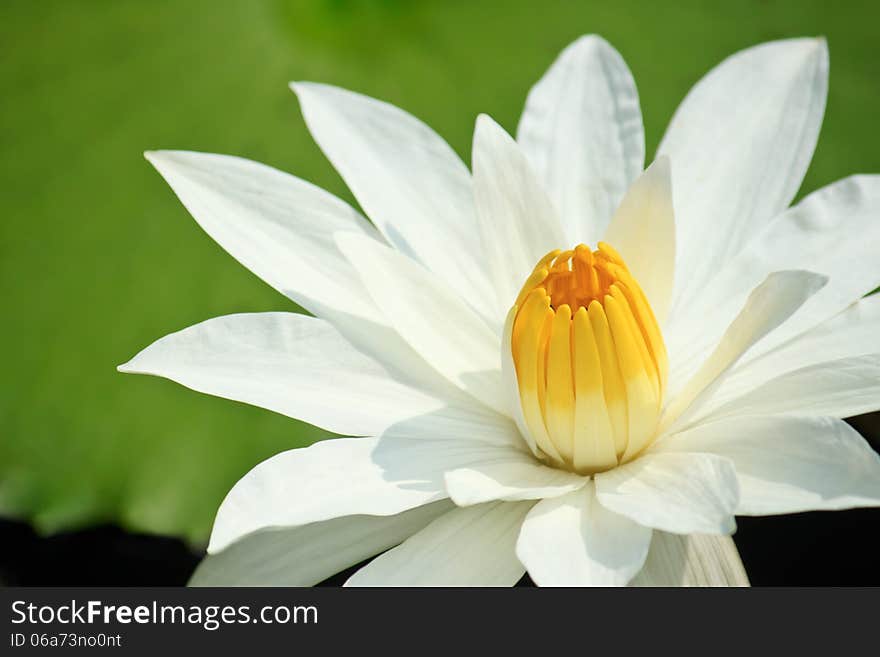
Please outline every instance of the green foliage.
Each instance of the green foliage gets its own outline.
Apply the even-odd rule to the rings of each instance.
[[[181,148],[238,154],[278,166],[353,200],[308,136],[286,82],[293,79],[319,80],[347,87],[399,104],[437,128],[466,159],[475,115],[487,111],[512,131],[527,90],[562,47],[582,33],[600,32],[620,50],[633,69],[642,98],[649,148],[654,149],[676,104],[699,76],[729,53],[760,41],[788,36],[826,34],[832,53],[831,93],[823,135],[804,188],[810,190],[848,174],[880,170],[880,135],[872,128],[880,105],[880,64],[876,44],[877,4],[809,2],[665,3],[629,0],[594,2],[335,0],[308,2],[205,0],[5,0],[0,7],[0,168],[4,209],[0,232],[0,297],[3,301],[0,395],[0,512],[30,519],[45,532],[110,520],[135,529],[205,540],[216,508],[231,484],[257,462],[283,449],[305,445],[327,434],[263,410],[203,396],[163,380],[117,374],[114,368],[156,338],[209,317],[235,312],[293,309],[291,304],[242,268],[202,233],[140,154],[146,149]]]

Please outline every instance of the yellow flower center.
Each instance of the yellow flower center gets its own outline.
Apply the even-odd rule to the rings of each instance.
[[[663,399],[668,366],[663,338],[647,299],[619,254],[610,245],[600,242],[596,252],[581,244],[571,251],[553,251],[540,260],[524,285],[515,304],[511,343],[523,418],[539,457],[558,467],[585,474],[607,470],[634,458],[650,443],[654,435]]]

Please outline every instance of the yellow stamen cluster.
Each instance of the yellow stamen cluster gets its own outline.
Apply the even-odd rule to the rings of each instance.
[[[523,418],[535,451],[552,465],[585,474],[604,471],[633,458],[649,444],[654,435],[663,398],[668,366],[664,342],[650,305],[617,251],[601,241],[596,252],[583,245],[567,251],[553,251],[540,260],[524,285],[515,304],[511,343]]]

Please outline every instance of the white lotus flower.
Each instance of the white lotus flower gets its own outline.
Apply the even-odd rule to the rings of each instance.
[[[841,418],[880,408],[880,295],[862,298],[880,282],[880,178],[856,175],[825,187],[788,209],[811,159],[824,111],[828,69],[827,46],[822,39],[795,39],[760,45],[731,56],[694,86],[674,116],[652,165],[643,172],[644,136],[635,83],[621,56],[601,38],[587,35],[568,47],[529,94],[515,141],[486,115],[476,121],[472,174],[441,137],[400,109],[355,93],[315,83],[294,83],[309,130],[373,222],[325,191],[272,168],[235,157],[187,152],[149,152],[150,159],[203,228],[244,265],[316,316],[277,312],[218,317],[161,339],[119,369],[168,377],[192,389],[257,405],[347,436],[279,454],[254,468],[231,490],[218,512],[207,556],[192,583],[309,585],[385,550],[348,581],[358,585],[512,585],[526,572],[540,585],[747,584],[731,538],[735,516],[880,505],[880,459]]]

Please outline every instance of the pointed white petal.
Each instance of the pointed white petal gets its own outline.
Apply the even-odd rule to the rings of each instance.
[[[299,82],[291,85],[300,101],[305,121],[315,140],[345,181],[367,214],[391,244],[401,252],[418,260],[442,277],[456,292],[471,303],[482,308],[492,300],[492,291],[473,208],[471,181],[467,168],[451,148],[427,126],[411,115],[389,104],[346,90],[322,84]],[[491,316],[498,316],[494,307]]]
[[[443,515],[400,545],[373,560],[349,579],[346,586],[512,586],[523,576],[524,569],[515,555],[515,543],[523,520],[533,502],[497,502],[455,509]]]
[[[529,93],[517,132],[517,139],[560,214],[568,245],[580,243],[594,244],[601,236],[625,191],[642,170],[644,159],[644,132],[635,82],[624,60],[614,48],[599,36],[589,35],[580,38],[566,48]]]
[[[207,555],[199,565],[189,582],[188,586],[311,586],[361,561],[402,542],[454,506],[448,501],[439,501],[391,516],[347,516],[291,528],[260,531],[249,535],[218,553]]]
[[[666,437],[651,448],[654,452],[711,452],[733,461],[740,486],[740,501],[736,513],[746,515],[763,515],[827,509],[840,509],[864,506],[880,506],[880,457],[853,428],[839,419],[772,416],[751,416],[730,418],[696,426],[684,432]]]
[[[378,243],[346,232],[339,236],[339,246],[357,270],[365,286],[390,323],[409,345],[439,372],[459,387],[500,412],[507,412],[507,403],[502,393],[500,353],[500,338],[479,315],[439,278],[399,252]]]
[[[291,527],[348,515],[392,515],[420,505],[446,498],[444,475],[448,471],[504,457],[511,448],[482,441],[475,437],[465,440],[400,437],[387,434],[379,438],[345,438],[326,440],[304,449],[296,449],[281,453],[256,466],[235,485],[222,503],[215,521],[208,551],[216,552],[249,533],[270,528]]]
[[[379,241],[380,237],[373,227],[347,204],[309,183],[264,165],[237,157],[184,151],[158,151],[145,154],[148,160],[156,167],[203,229],[234,257],[269,284],[317,316],[329,321],[359,348],[402,371],[410,372],[427,382],[434,376],[415,353],[392,331],[364,289],[356,272],[339,251],[332,234],[337,231],[351,232]]]
[[[695,533],[730,534],[736,529],[733,514],[739,498],[737,480],[733,465],[729,460],[712,454],[678,453],[647,453],[629,463],[595,476],[597,496],[600,503],[608,509],[628,517],[641,525],[675,533]]]
[[[604,238],[609,243],[620,253],[634,277],[640,284],[658,321],[662,324],[665,320],[672,300],[675,256],[675,224],[672,202],[672,184],[670,178],[670,166],[668,158],[660,157],[630,187],[613,217]]]
[[[778,414],[845,418],[880,409],[880,353],[830,361],[788,372],[724,403],[720,403],[717,394],[692,421],[703,423],[729,416]],[[723,384],[718,392],[725,390]]]
[[[438,411],[448,405],[446,401],[412,384],[355,348],[326,321],[298,314],[274,312],[233,315],[215,318],[161,338],[117,369],[123,372],[163,376],[197,391],[251,404],[302,420],[333,432],[349,435],[375,435],[394,423]]]
[[[647,555],[652,533],[650,529],[606,509],[595,498],[594,487],[592,483],[581,490],[559,497],[539,502],[529,513],[523,523],[517,545],[517,554],[535,583],[541,586],[623,586],[641,569]]]
[[[488,116],[482,115],[477,119],[473,148],[473,178],[475,203],[486,257],[490,266],[498,295],[501,318],[514,302],[522,285],[540,258],[552,250],[567,246],[564,233],[550,201],[522,152],[510,136]]]
[[[880,176],[852,176],[827,186],[809,195],[791,209],[775,218],[762,230],[757,231],[742,251],[723,267],[687,309],[683,309],[670,331],[683,333],[674,342],[687,350],[686,358],[719,336],[736,311],[736,305],[745,299],[749,290],[770,272],[785,269],[804,269],[829,276],[829,284],[808,302],[782,327],[755,349],[750,359],[831,318],[880,284],[880,263],[876,246],[880,241]],[[729,300],[719,307],[719,299]]]
[[[411,485],[407,488],[385,477],[383,470],[372,457],[380,439],[374,438],[341,438],[319,442],[309,447],[282,452],[259,464],[234,485],[222,503],[215,519],[208,551],[215,554],[250,533],[263,530],[297,526],[339,517],[359,514],[378,515],[393,515],[446,497],[442,489],[442,470],[432,473],[423,468],[415,472],[422,464],[416,464]]]
[[[374,229],[350,206],[314,185],[262,164],[231,156],[181,151],[147,152],[146,157],[155,166],[202,228],[236,259],[273,287],[316,315],[333,320],[341,313],[359,319],[382,323],[381,316],[367,297],[355,272],[336,247],[333,237],[334,231],[351,231],[373,239],[378,237]]]
[[[880,293],[860,300],[830,319],[756,358],[739,364],[732,369],[713,397],[713,401],[719,404],[746,393],[777,377],[801,368],[816,366],[832,361],[869,355],[878,352],[878,337],[880,333]]]
[[[678,382],[683,378],[682,370],[685,366],[680,356],[676,354],[669,387],[672,400],[664,411],[662,427],[670,431],[684,424],[700,410],[701,406],[711,395],[711,387],[726,372],[755,344],[785,321],[828,281],[826,277],[806,271],[782,271],[772,273],[752,291],[742,308],[723,335],[714,350],[682,388]]]
[[[832,317],[876,288],[880,282],[880,260],[877,250],[880,239],[880,175],[850,177],[827,186],[811,194],[786,213],[776,219],[752,242],[735,264],[735,270],[770,269],[775,261],[777,268],[803,268],[828,276],[829,284],[811,300],[754,355],[768,350]]]
[[[505,455],[500,453],[497,459],[477,463],[447,472],[445,476],[446,488],[451,499],[459,506],[464,506],[496,500],[510,501],[546,498],[560,496],[583,487],[589,480],[585,477],[543,465],[532,454],[522,451],[509,450]]]
[[[765,43],[736,53],[717,66],[694,86],[675,113],[657,153],[671,156],[679,250],[677,302],[684,302],[743,247],[752,234],[789,205],[800,186],[817,141],[827,93],[828,53],[824,39],[804,38]]]
[[[733,369],[718,392],[717,399],[727,399],[743,394],[776,377],[798,369],[845,358],[853,358],[877,353],[877,337],[880,333],[880,294],[875,294],[858,301],[828,320],[754,359],[742,363]]]
[[[655,531],[652,538],[650,552],[643,568],[631,582],[631,586],[656,587],[742,587],[750,585],[748,578],[733,540],[728,536],[694,534],[684,535]]]

